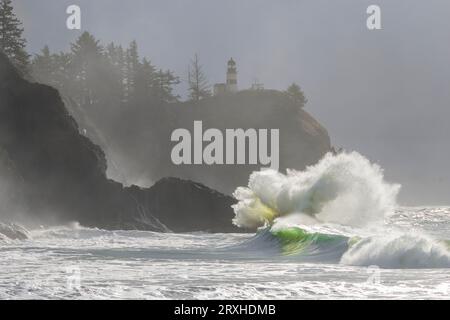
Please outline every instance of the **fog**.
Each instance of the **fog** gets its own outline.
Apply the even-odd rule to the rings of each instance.
[[[284,89],[294,81],[300,84],[309,101],[305,108],[327,128],[334,146],[357,151],[384,167],[387,180],[403,184],[399,200],[404,204],[449,204],[450,173],[447,168],[450,156],[449,143],[450,133],[449,116],[450,54],[449,29],[450,2],[417,0],[377,1],[382,13],[382,30],[369,31],[366,27],[366,9],[373,1],[350,0],[328,1],[323,0],[291,1],[183,0],[157,1],[135,0],[126,2],[118,0],[39,0],[12,0],[18,15],[23,22],[30,52],[37,52],[47,43],[52,51],[67,50],[70,43],[84,31],[89,31],[105,43],[113,41],[125,45],[135,39],[139,44],[141,54],[149,57],[154,64],[174,71],[184,81],[190,57],[198,53],[210,83],[224,82],[226,62],[231,56],[237,61],[239,89],[248,88],[254,80],[264,83],[265,88]],[[66,8],[70,4],[79,4],[82,11],[82,31],[70,31],[65,28]],[[186,83],[181,83],[177,89],[180,95],[186,97]]]

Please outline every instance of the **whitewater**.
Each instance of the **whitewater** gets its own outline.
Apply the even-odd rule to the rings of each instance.
[[[327,154],[319,163],[302,171],[290,170],[285,174],[270,170],[255,172],[250,176],[248,186],[238,188],[234,194],[236,199],[234,224],[243,228],[257,228],[256,232],[241,234],[222,234],[200,233],[182,234],[141,231],[110,231],[86,228],[75,223],[59,226],[43,226],[28,228],[14,224],[0,224],[0,299],[312,299],[429,299],[450,299],[450,207],[398,207],[395,201],[401,186],[386,182],[381,168],[357,153]]]

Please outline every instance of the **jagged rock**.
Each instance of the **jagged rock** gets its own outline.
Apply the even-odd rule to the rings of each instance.
[[[237,232],[237,228],[232,225],[231,220],[235,215],[227,210],[236,202],[232,197],[224,195],[201,184],[175,178],[163,178],[150,188],[149,192],[145,194],[146,198],[147,207],[150,212],[164,212],[160,219],[161,222],[168,226],[174,231],[180,232],[194,230],[201,230],[213,232]]]

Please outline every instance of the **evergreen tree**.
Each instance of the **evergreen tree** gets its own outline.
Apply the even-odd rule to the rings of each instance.
[[[192,59],[188,71],[189,96],[191,100],[198,101],[202,99],[211,95],[207,79],[202,69],[200,62],[196,53],[193,60]]]
[[[37,81],[41,83],[50,85],[54,85],[54,78],[55,66],[48,46],[47,45],[42,49],[40,54],[36,54],[32,61],[31,66],[33,76]]]
[[[71,55],[65,53],[53,54],[52,55],[47,45],[42,49],[40,54],[36,54],[31,63],[31,73],[34,79],[41,83],[52,86],[65,93],[69,92],[71,87],[73,87],[74,78],[71,72]]]
[[[138,50],[136,41],[132,41],[127,51],[126,56],[126,95],[129,102],[133,96],[136,89],[136,79],[138,75],[138,72],[140,65]]]
[[[125,53],[121,45],[117,46],[113,43],[112,43],[107,46],[106,51],[106,56],[110,65],[113,69],[112,71],[112,75],[117,83],[119,87],[119,92],[117,93],[120,97],[120,104],[122,105],[126,103],[126,74],[127,70]]]
[[[77,91],[75,99],[82,105],[88,106],[96,103],[96,97],[94,89],[96,85],[102,83],[98,81],[105,80],[98,76],[103,60],[103,49],[98,40],[96,40],[89,32],[84,32],[71,46],[72,59],[71,66],[75,81],[76,91]]]
[[[72,56],[68,53],[61,52],[58,54],[52,54],[51,58],[52,62],[52,82],[54,86],[65,93],[70,93],[74,85],[75,80],[72,73]]]
[[[156,97],[157,101],[162,102],[169,103],[178,101],[179,97],[173,93],[173,87],[181,82],[178,77],[177,77],[169,70],[164,71],[161,69],[157,72],[155,81],[156,93]]]
[[[303,92],[298,84],[294,83],[292,83],[288,88],[286,92],[285,92],[294,102],[296,104],[301,108],[302,108],[306,105],[307,101],[307,100]]]
[[[155,67],[151,64],[149,60],[145,58],[143,58],[141,63],[137,66],[136,74],[134,78],[134,90],[133,94],[135,100],[141,101],[148,101],[154,94],[155,72]]]
[[[179,97],[173,93],[175,85],[179,83],[179,79],[169,70],[156,69],[146,57],[140,61],[137,44],[134,40],[125,51],[121,46],[111,43],[104,48],[94,36],[85,31],[71,46],[71,51],[67,53],[52,54],[47,46],[42,49],[40,53],[35,55],[32,62],[32,73],[37,81],[50,85],[60,90],[62,94],[71,98],[81,107],[91,106],[93,107],[85,110],[92,116],[102,118],[101,114],[106,115],[105,110],[113,117],[120,112],[118,107],[126,105],[150,105],[156,108],[163,103],[176,102]]]
[[[14,13],[12,3],[11,5],[11,0],[0,0],[0,50],[4,52],[11,60],[14,64],[23,74],[28,74],[29,56],[25,49],[26,41],[22,36],[23,30],[21,22]]]

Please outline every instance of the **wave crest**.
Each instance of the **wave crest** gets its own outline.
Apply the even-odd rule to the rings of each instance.
[[[303,171],[288,170],[286,174],[271,170],[264,170],[252,173],[250,177],[248,187],[239,187],[233,195],[239,202],[233,206],[235,213],[234,224],[240,227],[255,228],[270,224],[278,217],[298,213],[310,215],[323,222],[330,222],[353,226],[364,226],[376,221],[382,220],[386,215],[393,212],[400,186],[396,184],[390,184],[384,181],[383,170],[377,165],[372,163],[357,152],[341,153],[336,155],[329,153],[320,161],[316,165],[308,167]]]
[[[383,268],[450,268],[450,254],[445,245],[432,239],[415,234],[402,234],[400,235],[395,235],[371,237],[362,240],[358,242],[353,246],[341,257],[341,264],[363,266],[376,265]]]

